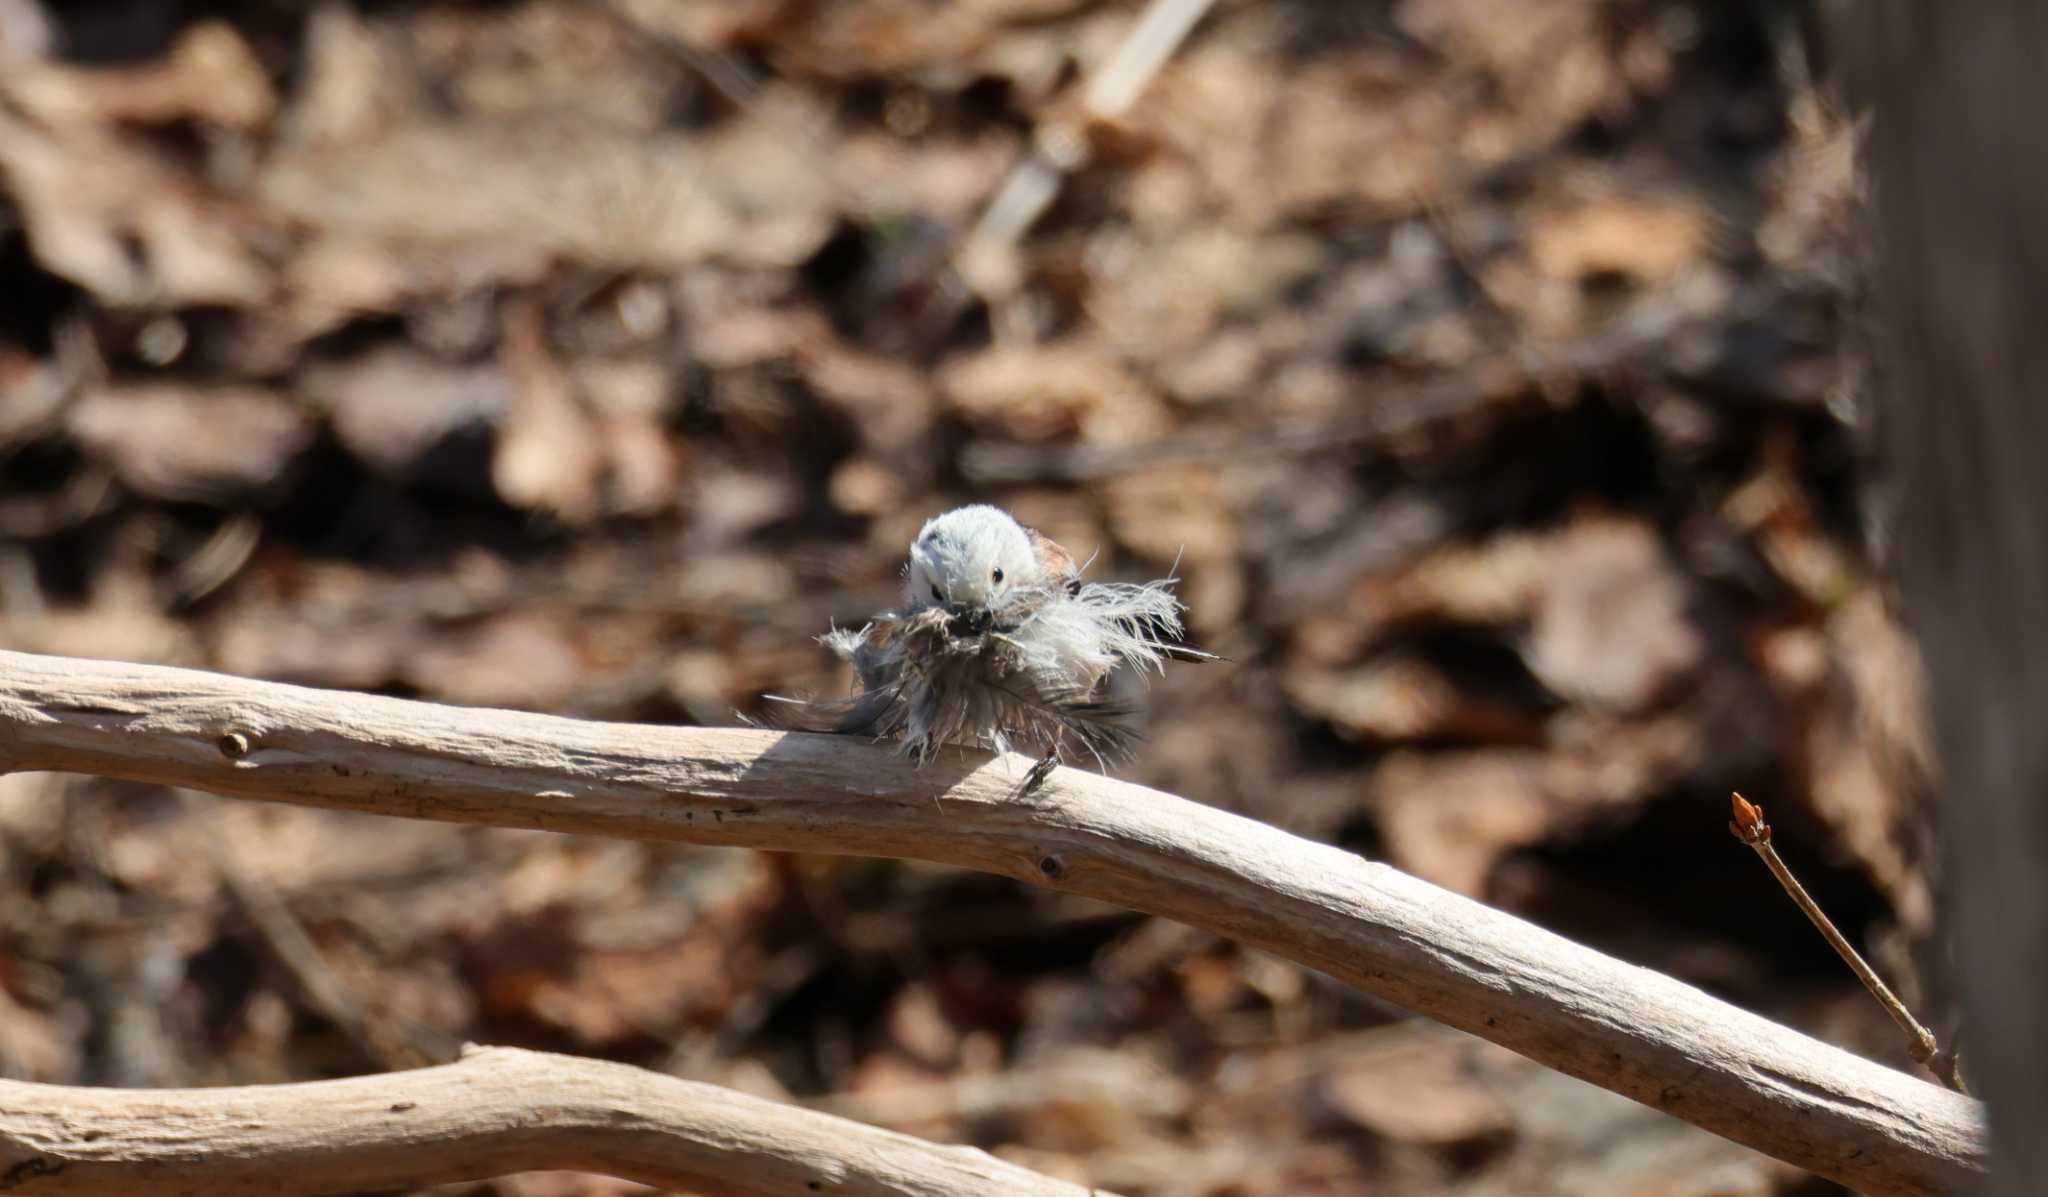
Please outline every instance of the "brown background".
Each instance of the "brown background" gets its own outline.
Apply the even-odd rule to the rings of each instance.
[[[0,0],[0,641],[13,648],[188,664],[322,685],[617,719],[730,724],[768,692],[844,686],[813,635],[884,605],[917,523],[962,500],[1000,501],[1114,578],[1181,572],[1195,638],[1230,661],[1173,668],[1143,695],[1149,746],[1125,775],[1376,856],[1865,1053],[1903,1062],[1891,1028],[1724,826],[1730,787],[1766,804],[1793,867],[1917,1007],[1942,1015],[1913,965],[1933,931],[1918,668],[1873,566],[1858,477],[1868,405],[1846,314],[1860,290],[1854,121],[1829,95],[1805,5],[1476,0],[1218,5],[1123,120],[1082,126],[1079,87],[1138,10],[1049,0],[973,3],[78,4]],[[620,1058],[993,1150],[1134,1195],[1775,1194],[1835,1191],[1730,1145],[1207,935],[994,880],[898,863],[696,850],[350,818],[69,779],[0,778],[0,1070],[85,1084],[220,1084],[379,1071],[480,1039]],[[1037,131],[1083,127],[1089,157],[1016,245],[971,245],[967,234]],[[279,925],[302,928],[340,984],[338,1010],[279,948]],[[511,1194],[616,1192],[613,1182],[563,1175],[467,1187]]]

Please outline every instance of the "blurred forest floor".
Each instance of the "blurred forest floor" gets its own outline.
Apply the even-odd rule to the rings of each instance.
[[[1905,1065],[1891,1028],[1725,826],[1731,787],[1766,804],[1793,867],[1913,1002],[1933,922],[1917,668],[1864,548],[1853,124],[1822,101],[1809,6],[1768,0],[1410,0],[1218,4],[1123,119],[1083,121],[1079,94],[1139,9],[1071,0],[417,3],[0,0],[0,645],[606,719],[731,724],[765,693],[846,685],[813,636],[886,605],[919,521],[970,498],[1002,502],[1114,578],[1181,573],[1195,639],[1230,661],[1172,668],[1146,694],[1147,750],[1124,775],[1366,853],[1870,1055]],[[470,1039],[584,1052],[800,1101],[1001,1154],[1138,1197],[1361,1197],[1365,1194],[1749,1195],[1836,1192],[1749,1152],[1201,932],[993,879],[911,864],[714,851],[350,817],[64,777],[0,778],[0,1072],[44,1081],[147,1086],[257,1082],[398,1068]],[[968,235],[1035,136],[1085,150],[1044,218],[1015,241]],[[447,1189],[532,1196],[634,1188],[565,1174]]]

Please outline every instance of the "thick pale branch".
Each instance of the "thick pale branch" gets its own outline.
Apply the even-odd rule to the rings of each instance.
[[[226,795],[430,819],[771,849],[918,858],[1004,874],[1198,925],[1282,956],[1779,1158],[1873,1194],[1935,1194],[1965,1185],[1983,1166],[1981,1107],[1968,1099],[1806,1037],[1664,976],[1620,962],[1387,866],[1166,794],[1068,768],[1026,800],[1015,795],[1024,764],[963,753],[916,771],[884,748],[838,737],[606,724],[300,688],[177,669],[0,653],[0,769],[58,770],[181,785]]]
[[[598,1171],[666,1189],[766,1197],[1090,1197],[1090,1190],[1012,1165],[975,1149],[936,1145],[910,1136],[614,1063],[504,1048],[479,1048],[450,1065],[345,1080],[193,1090],[94,1089],[0,1081],[0,1192],[123,1197],[186,1194],[325,1193],[387,1189],[545,1169]]]

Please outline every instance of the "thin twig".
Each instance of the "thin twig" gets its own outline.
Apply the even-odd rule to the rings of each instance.
[[[1408,393],[1386,396],[1362,414],[1262,429],[1201,428],[1136,444],[1033,446],[986,439],[969,443],[961,454],[961,469],[971,481],[983,486],[1089,482],[1165,465],[1210,464],[1272,456],[1287,457],[1370,450],[1460,418],[1486,404],[1518,393],[1548,391],[1617,369],[1665,360],[1676,342],[1706,330],[1707,324],[1688,319],[1681,306],[1651,299],[1599,334],[1547,348],[1519,348],[1499,362],[1426,382]]]
[[[332,969],[276,887],[244,866],[232,849],[225,822],[211,797],[188,792],[181,795],[186,813],[202,823],[205,848],[225,888],[308,1006],[336,1027],[367,1056],[385,1068],[409,1068],[451,1059],[460,1044],[448,1036],[419,1029],[403,1030],[372,1018],[351,988]]]
[[[1772,829],[1764,819],[1761,806],[1732,793],[1733,818],[1729,826],[1732,835],[1755,850],[1791,898],[1906,1035],[1910,1057],[1933,1071],[1950,1089],[1967,1094],[1954,1053],[1942,1053],[1931,1030],[1920,1023],[1835,926],[1779,856],[1771,843]]]
[[[1082,108],[1089,120],[1110,120],[1123,115],[1212,4],[1214,0],[1153,0],[1116,50],[1087,82]],[[1064,175],[1085,162],[1085,138],[1079,130],[1051,124],[1041,129],[1028,156],[1014,167],[967,241],[969,247],[1010,243],[1023,235],[1055,199]]]

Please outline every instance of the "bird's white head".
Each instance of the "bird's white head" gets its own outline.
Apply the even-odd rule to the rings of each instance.
[[[985,629],[1004,596],[1017,587],[1041,583],[1043,572],[1028,532],[1002,509],[986,505],[972,505],[949,511],[926,522],[910,549],[905,606],[913,610],[942,607]]]

